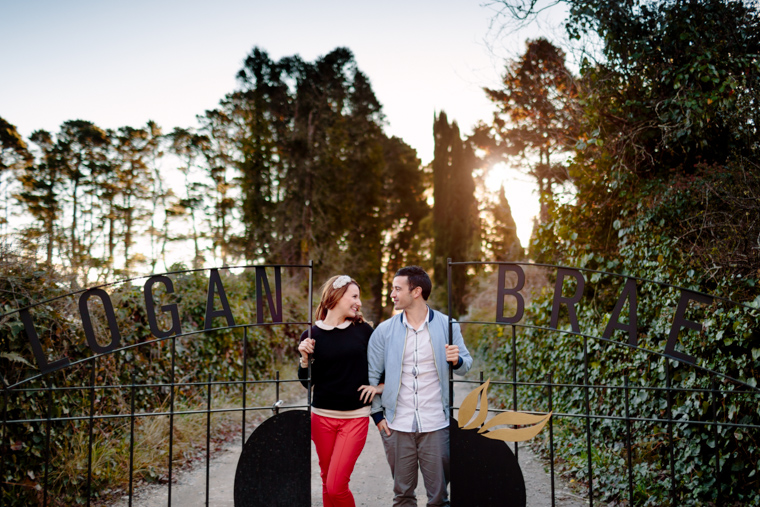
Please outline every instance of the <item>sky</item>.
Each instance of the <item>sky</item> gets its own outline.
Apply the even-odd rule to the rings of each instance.
[[[4,41],[0,53],[0,115],[18,128],[25,139],[37,128],[55,132],[65,120],[80,119],[91,121],[103,128],[144,125],[149,119],[157,122],[166,133],[176,127],[196,127],[195,116],[215,107],[223,96],[236,88],[235,75],[254,45],[266,50],[274,60],[296,54],[309,62],[339,46],[350,48],[360,68],[368,77],[387,118],[386,133],[400,137],[415,149],[424,165],[432,160],[434,143],[432,129],[434,115],[442,110],[467,134],[478,120],[490,121],[494,109],[481,88],[498,87],[506,58],[520,54],[526,39],[542,35],[551,38],[551,22],[515,33],[498,35],[491,26],[496,10],[477,0],[338,1],[184,0],[135,0],[128,2],[80,0],[0,0],[0,28]],[[518,171],[499,167],[485,179],[491,191],[504,184],[522,244],[526,247],[539,203],[533,182]]]

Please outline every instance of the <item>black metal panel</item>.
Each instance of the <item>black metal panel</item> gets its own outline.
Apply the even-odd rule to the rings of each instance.
[[[311,493],[310,489],[311,471],[310,417],[309,412],[302,410],[292,410],[277,414],[266,420],[254,431],[245,444],[239,460],[235,478],[234,493],[234,507],[291,507],[311,505]]]
[[[451,505],[455,507],[526,507],[526,492],[523,476],[517,460],[506,442],[488,438],[478,433],[477,429],[465,430],[460,429],[456,420],[452,419],[450,436],[451,456],[450,472],[451,486]]]

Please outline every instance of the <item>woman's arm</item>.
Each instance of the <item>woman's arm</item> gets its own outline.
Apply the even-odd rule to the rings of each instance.
[[[299,342],[298,350],[300,354],[298,373],[298,378],[300,379],[303,386],[308,389],[309,385],[308,379],[309,377],[309,367],[310,355],[314,353],[315,340],[312,338],[308,338],[308,332],[304,332],[300,344]],[[312,369],[312,385],[313,383],[313,367]]]

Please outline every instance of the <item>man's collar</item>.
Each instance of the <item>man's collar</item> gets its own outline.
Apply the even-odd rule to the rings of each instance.
[[[433,312],[427,304],[426,306],[426,316],[423,320],[421,327],[422,327],[427,323],[431,322],[433,317]],[[401,311],[401,321],[403,325],[411,328],[411,326],[408,322],[406,315],[406,311]]]

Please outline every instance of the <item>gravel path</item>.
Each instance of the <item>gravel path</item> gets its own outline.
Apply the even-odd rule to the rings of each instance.
[[[392,502],[392,481],[379,434],[372,423],[365,448],[358,461],[351,480],[351,488],[358,506],[390,506]],[[209,505],[216,507],[233,507],[233,490],[236,467],[242,443],[237,439],[225,447],[211,462],[210,469]],[[548,507],[552,506],[550,478],[543,465],[527,446],[520,446],[518,455],[520,465],[525,481],[527,496],[527,507]],[[190,470],[176,473],[177,480],[172,488],[172,506],[183,507],[205,506],[206,484],[205,462]],[[137,489],[133,502],[134,507],[167,507],[168,491],[166,486],[147,485]],[[556,507],[580,507],[588,505],[587,500],[573,494],[559,478],[555,476]],[[312,506],[322,506],[319,470],[315,452],[312,443]],[[455,401],[460,402],[468,392],[469,384],[456,384]],[[421,476],[417,492],[418,506],[424,506],[426,498]],[[110,507],[127,507],[128,503],[126,496]]]

